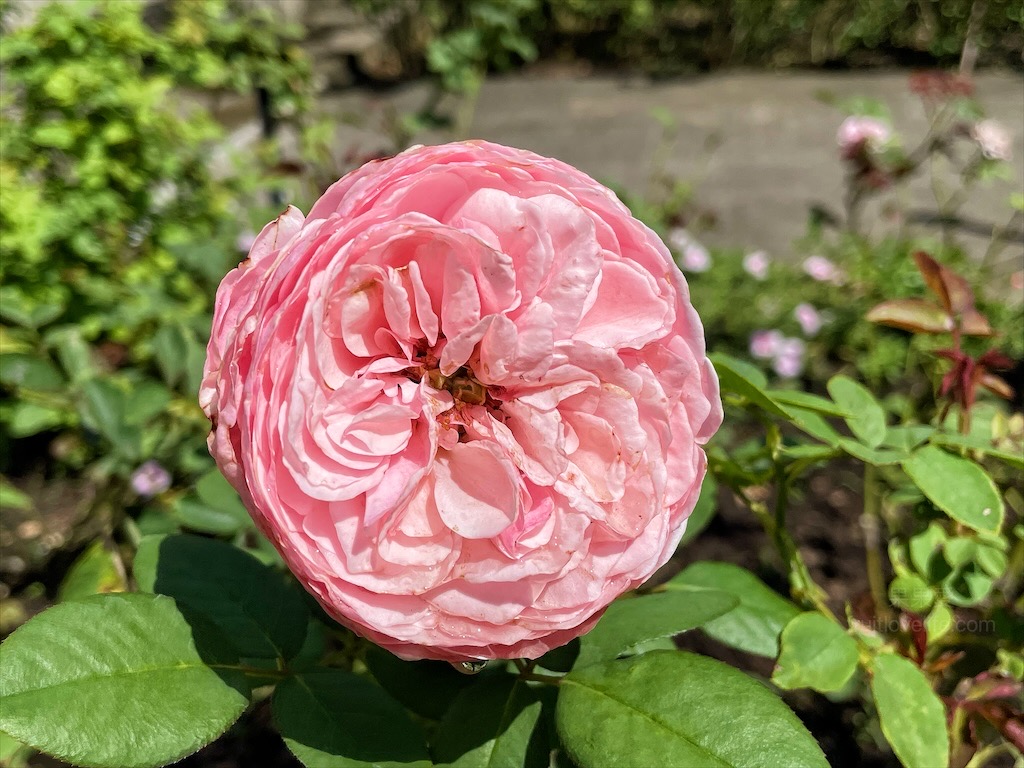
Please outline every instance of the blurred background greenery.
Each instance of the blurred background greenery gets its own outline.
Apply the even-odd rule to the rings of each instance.
[[[325,91],[350,86],[378,88],[419,77],[430,82],[430,96],[421,108],[352,118],[380,131],[394,153],[429,131],[459,135],[461,119],[488,74],[536,65],[669,77],[725,68],[960,68],[1022,66],[1024,5],[1014,0],[473,0],[207,0],[59,2],[0,1],[0,599],[0,636],[57,599],[128,587],[124,561],[144,534],[187,530],[225,538],[270,563],[277,560],[206,453],[207,422],[196,403],[216,285],[245,254],[257,230],[289,200],[305,211],[326,185],[370,156],[339,155],[333,145],[337,120],[317,109]],[[947,228],[957,210],[944,210],[927,237],[897,229],[874,239],[817,211],[789,258],[775,260],[737,248],[704,248],[697,239],[715,216],[701,204],[699,184],[664,171],[677,129],[671,114],[653,112],[663,134],[647,190],[617,189],[632,210],[665,238],[686,270],[713,349],[754,358],[787,386],[815,391],[836,371],[849,370],[886,395],[891,410],[909,416],[932,395],[928,375],[940,364],[924,356],[937,342],[862,322],[865,311],[885,299],[920,296],[925,287],[909,255],[922,247],[983,286],[1000,251],[1017,248],[1024,194],[995,214],[993,246],[983,260],[972,259]],[[990,156],[969,132],[984,119],[983,106],[939,77],[942,106],[915,156],[916,141],[891,142],[847,168],[853,203],[878,191],[863,184],[865,167],[897,187],[911,162],[920,164],[957,143],[972,146],[969,164],[951,174],[957,185],[1007,181],[1005,158]],[[1002,335],[998,344],[1017,361],[1024,357],[1024,311],[1016,293],[980,291],[979,305]],[[259,137],[243,145],[230,141],[223,116],[239,103],[259,116]],[[888,119],[883,104],[865,100],[836,106],[840,112]],[[768,330],[789,345],[788,357],[756,346]]]

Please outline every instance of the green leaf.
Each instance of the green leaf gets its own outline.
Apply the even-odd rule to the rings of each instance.
[[[12,484],[4,477],[0,475],[0,508],[14,509],[23,511],[32,509],[33,504],[31,497],[26,494]]]
[[[875,658],[872,667],[871,687],[883,733],[902,764],[908,768],[946,768],[949,764],[949,740],[946,728],[945,709],[924,674],[908,659],[892,654],[881,654]]]
[[[882,448],[871,448],[860,442],[847,438],[841,438],[839,442],[840,447],[850,455],[867,464],[875,466],[889,466],[901,463],[909,455],[904,451],[899,451]]]
[[[882,446],[905,452],[911,451],[930,437],[935,433],[935,429],[927,425],[908,424],[889,427]]]
[[[458,672],[449,663],[436,661],[403,661],[387,651],[375,646],[368,646],[364,659],[368,669],[380,685],[400,703],[417,714],[436,720],[440,720],[458,695],[473,683],[474,679]]]
[[[767,392],[767,382],[763,374],[755,367],[745,362],[720,353],[709,355],[717,372],[722,391],[739,395],[769,413],[788,419],[790,414],[773,400]]]
[[[95,541],[76,559],[62,582],[59,593],[59,600],[63,602],[98,594],[124,591],[126,587],[124,580],[114,561],[113,556],[102,541]]]
[[[28,402],[17,402],[11,412],[8,423],[8,429],[11,437],[27,437],[63,425],[66,421],[65,413],[59,409]]]
[[[699,766],[711,768],[762,768],[769,765],[790,768],[827,767],[823,753],[796,716],[770,690],[740,671],[705,656],[671,651],[655,651],[644,655],[586,667],[564,677],[556,711],[557,730],[573,761],[582,766]]]
[[[933,445],[928,445],[917,450],[902,464],[903,468],[930,501],[956,521],[976,530],[994,532],[1000,529],[1004,515],[1003,501],[992,479],[974,462],[951,454]]]
[[[772,676],[772,681],[781,688],[790,689],[809,687],[822,692],[838,691],[845,686],[856,670],[858,659],[858,648],[855,640],[833,621],[816,612],[809,612],[798,615],[783,628],[780,639],[781,651]]]
[[[798,390],[772,390],[768,393],[774,401],[786,406],[794,406],[821,414],[846,418],[852,414],[829,399]]]
[[[694,508],[687,521],[686,529],[680,541],[680,546],[693,540],[707,527],[717,510],[718,494],[718,486],[712,475],[707,474],[704,478],[698,499]]]
[[[889,597],[892,602],[896,606],[915,613],[924,613],[933,603],[935,595],[930,586],[921,577],[911,574],[896,577],[889,585]]]
[[[956,448],[968,448],[1004,462],[1017,469],[1024,470],[1024,457],[1019,454],[1001,450],[994,447],[989,436],[967,435],[939,433],[932,436],[931,443]]]
[[[842,439],[838,431],[833,427],[817,412],[795,406],[789,405],[792,422],[804,432],[832,447],[837,447]]]
[[[910,538],[908,545],[910,560],[919,573],[933,583],[946,575],[949,569],[943,557],[943,549],[948,536],[942,527],[936,522],[932,522],[925,531]]]
[[[134,571],[140,590],[167,595],[207,617],[218,626],[235,645],[241,658],[290,659],[299,652],[304,641],[309,615],[302,596],[292,583],[238,548],[215,540],[186,535],[144,537],[136,554]]]
[[[550,737],[541,716],[545,701],[553,707],[555,695],[554,689],[539,689],[508,675],[501,675],[482,679],[459,695],[440,724],[431,743],[435,762],[456,768],[547,768],[550,763]]]
[[[670,590],[685,587],[699,587],[730,592],[740,603],[729,612],[703,626],[703,631],[720,642],[750,653],[775,658],[779,652],[779,636],[782,630],[800,611],[795,605],[781,597],[748,571],[732,564],[715,562],[699,562],[691,565],[665,585]]]
[[[952,572],[942,580],[942,591],[947,600],[954,605],[968,607],[976,605],[986,598],[994,586],[993,577],[986,573],[974,561],[963,565],[955,566]]]
[[[727,592],[676,584],[670,591],[654,594],[617,600],[611,604],[594,629],[580,638],[580,652],[573,669],[596,663],[614,659],[628,649],[640,643],[657,638],[670,637],[700,626],[727,613],[740,604],[738,598]]]
[[[323,669],[308,672],[288,678],[278,685],[272,699],[274,718],[289,750],[308,768],[361,768],[365,766],[427,768],[431,765],[422,733],[398,703],[370,681],[344,671]]]
[[[0,356],[0,382],[10,387],[16,387],[45,392],[57,391],[65,386],[65,381],[60,372],[49,360],[32,355],[15,353],[6,353]]]
[[[834,401],[851,414],[845,420],[853,435],[870,448],[876,448],[881,444],[887,433],[885,412],[871,392],[857,382],[845,376],[839,375],[829,380],[827,388]]]
[[[925,619],[925,627],[929,644],[943,636],[952,628],[955,617],[950,609],[943,601],[937,601],[928,615]]]
[[[186,618],[172,599],[153,595],[123,594],[97,596],[55,606],[25,623],[3,643],[0,670],[0,728],[18,740],[73,764],[117,768],[141,768],[174,762],[194,752],[224,732],[248,706],[249,687],[218,632],[193,617]]]
[[[215,508],[204,503],[195,497],[187,496],[176,501],[171,510],[173,518],[181,525],[198,532],[224,536],[233,534],[252,525],[251,520],[244,508],[240,508],[233,505],[229,508]]]
[[[127,396],[123,391],[109,381],[102,379],[94,379],[84,383],[82,387],[83,400],[80,407],[80,412],[86,424],[108,439],[118,453],[128,459],[137,459],[140,453],[140,436],[138,430],[128,425],[126,417]]]

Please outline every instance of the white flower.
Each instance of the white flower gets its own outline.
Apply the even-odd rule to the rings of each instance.
[[[990,119],[985,119],[974,124],[971,129],[971,136],[978,145],[985,157],[989,159],[1008,161],[1012,159],[1012,139],[1006,128],[996,120]]]

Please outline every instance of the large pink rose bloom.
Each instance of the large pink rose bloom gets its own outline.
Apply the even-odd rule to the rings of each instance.
[[[670,557],[684,530],[705,472],[704,444],[722,421],[717,382],[685,283],[664,244],[605,188],[572,166],[484,141],[415,148],[352,172],[329,189],[306,216],[292,206],[259,234],[246,260],[220,284],[200,403],[214,425],[209,448],[259,525],[303,584],[339,622],[404,658],[454,661],[538,656],[589,630],[612,599],[643,582]]]

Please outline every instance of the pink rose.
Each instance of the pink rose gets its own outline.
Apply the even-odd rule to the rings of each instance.
[[[394,158],[368,164],[334,184],[305,217],[292,206],[259,234],[248,259],[221,282],[200,400],[214,427],[208,444],[219,466],[302,583],[338,621],[404,658],[449,660],[535,657],[589,630],[612,599],[643,582],[672,555],[697,498],[705,467],[704,445],[722,421],[717,379],[705,353],[702,326],[666,246],[605,188],[565,163],[489,143],[467,142],[408,150]]]

